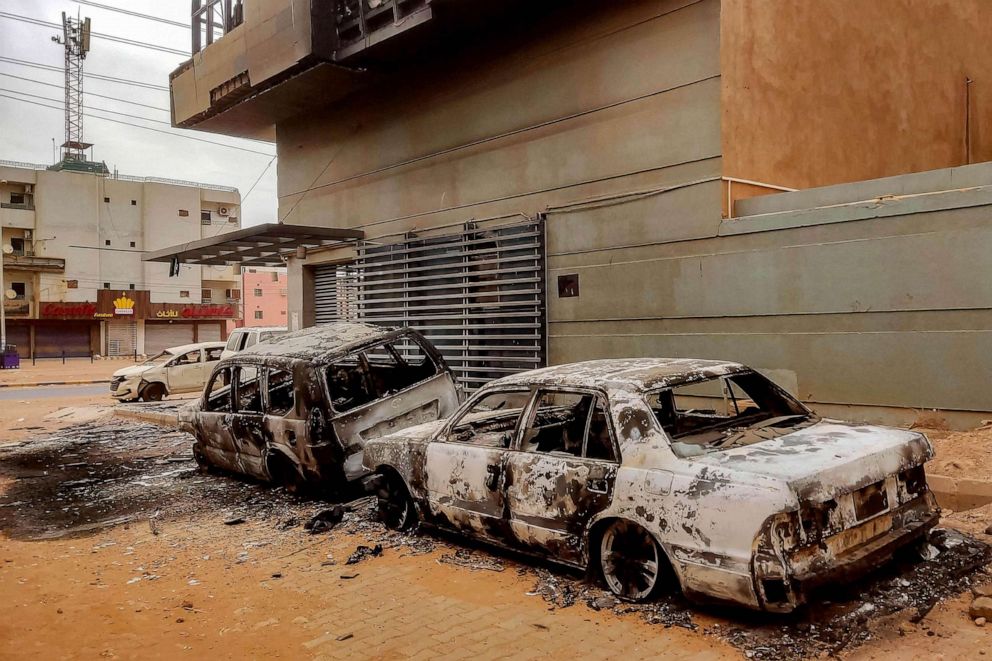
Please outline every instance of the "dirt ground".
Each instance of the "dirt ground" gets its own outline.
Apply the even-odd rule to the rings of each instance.
[[[930,465],[930,472],[951,477],[992,481],[992,422],[982,427],[967,431],[949,431],[937,429],[922,429],[933,442],[937,455]]]
[[[388,532],[370,516],[371,503],[358,500],[329,533],[309,534],[304,524],[329,504],[294,500],[282,491],[228,476],[204,474],[194,468],[187,436],[140,423],[116,420],[79,402],[39,400],[30,407],[34,427],[14,446],[7,430],[0,438],[0,658],[203,658],[429,658],[648,657],[708,659],[840,656],[853,659],[974,658],[992,654],[992,625],[977,627],[968,617],[969,587],[992,579],[981,569],[987,548],[951,533],[936,541],[941,553],[932,562],[906,561],[856,586],[838,586],[816,607],[790,618],[773,618],[726,609],[693,607],[673,595],[645,608],[618,603],[599,587],[561,570],[430,534],[401,535]],[[964,528],[988,542],[978,525],[991,523],[992,508],[954,514],[946,523]],[[50,415],[68,403],[73,409]]]

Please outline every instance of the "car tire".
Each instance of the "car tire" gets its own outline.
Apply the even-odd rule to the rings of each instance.
[[[140,398],[145,402],[154,401],[161,401],[165,395],[165,389],[163,384],[159,383],[149,383],[141,392]]]
[[[379,482],[377,490],[378,513],[381,521],[391,530],[406,531],[414,527],[418,519],[414,503],[404,482],[398,475],[391,471],[383,474]]]
[[[662,550],[652,535],[642,527],[632,522],[624,520],[614,520],[603,532],[600,538],[599,558],[601,574],[609,589],[619,598],[626,601],[639,602],[646,601],[659,592],[661,586],[665,581],[665,560]]]

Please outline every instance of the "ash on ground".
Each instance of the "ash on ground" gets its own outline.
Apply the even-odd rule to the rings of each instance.
[[[953,530],[936,530],[929,540],[938,553],[927,561],[907,552],[868,578],[815,595],[811,605],[788,616],[754,613],[738,608],[704,608],[691,604],[676,592],[644,605],[621,602],[602,586],[555,567],[545,566],[444,535],[390,531],[376,518],[376,498],[364,497],[328,511],[328,503],[298,500],[281,489],[228,475],[200,473],[192,459],[190,435],[145,424],[112,420],[78,425],[0,450],[0,475],[12,481],[0,498],[0,530],[12,538],[41,539],[92,534],[103,528],[145,520],[154,532],[161,521],[212,512],[220,519],[265,521],[282,534],[308,535],[306,521],[324,520],[323,535],[358,534],[369,540],[371,553],[360,553],[362,561],[374,562],[376,546],[406,555],[421,555],[443,549],[443,562],[467,571],[513,567],[522,575],[535,577],[531,594],[542,597],[553,608],[568,608],[578,603],[596,611],[611,611],[621,616],[638,616],[651,623],[700,630],[693,617],[702,612],[720,621],[701,632],[727,640],[753,659],[801,659],[849,650],[871,638],[873,626],[887,616],[901,612],[911,619],[922,620],[937,603],[988,580],[985,568],[992,558],[989,546]]]

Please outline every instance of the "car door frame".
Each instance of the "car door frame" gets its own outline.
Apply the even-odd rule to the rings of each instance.
[[[216,368],[212,371],[205,384],[195,425],[198,437],[211,464],[233,470],[237,469],[237,446],[231,424],[235,409],[234,402],[233,371],[236,365],[228,364]],[[228,385],[229,411],[210,411],[210,392],[209,388],[225,369],[232,373]]]
[[[232,378],[233,389],[231,434],[236,450],[236,462],[238,469],[246,474],[265,479],[270,479],[265,462],[265,457],[268,441],[264,424],[264,393],[262,389],[264,382],[264,365],[252,363],[235,362],[231,364],[233,369]],[[259,385],[259,400],[261,411],[242,411],[239,406],[241,385],[240,371],[247,368],[257,370]]]
[[[506,508],[506,526],[513,534],[515,545],[534,552],[554,555],[556,560],[581,566],[584,553],[583,545],[587,528],[599,513],[609,508],[614,495],[616,478],[622,459],[607,391],[597,388],[542,384],[534,387],[529,405],[521,419],[511,453],[506,457],[503,500]],[[587,413],[581,456],[566,456],[527,451],[522,444],[527,430],[533,424],[541,394],[546,392],[592,396],[601,400],[614,457],[612,461],[587,457],[591,422],[596,408],[594,402]],[[544,479],[527,480],[529,474],[546,475],[550,473],[559,475],[553,480]],[[519,484],[527,483],[527,497],[520,492]],[[560,510],[552,517],[554,506]],[[577,480],[568,474],[577,474]]]
[[[303,464],[308,443],[306,411],[305,403],[301,401],[298,385],[297,372],[292,364],[285,367],[265,366],[264,371],[262,399],[262,425],[267,437],[267,448],[263,452],[263,460],[268,452],[280,452],[299,466]],[[290,374],[293,394],[293,408],[281,415],[270,412],[269,385],[269,378],[272,372],[282,372]]]
[[[533,387],[525,385],[481,389],[466,401],[450,418],[436,437],[428,444],[425,452],[427,469],[424,484],[428,513],[435,524],[461,532],[469,532],[500,544],[512,543],[512,538],[506,526],[505,487],[504,482],[507,457],[517,442],[521,429],[521,423],[532,405],[534,393]],[[524,393],[529,397],[520,412],[506,447],[481,446],[449,440],[453,430],[478,402],[487,397],[498,393]],[[474,492],[487,495],[485,500],[471,501],[457,497],[468,495]],[[475,507],[462,507],[471,502]]]

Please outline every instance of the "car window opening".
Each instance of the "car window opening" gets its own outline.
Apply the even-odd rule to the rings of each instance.
[[[254,367],[239,367],[238,374],[236,392],[237,406],[237,411],[241,413],[253,413],[262,414],[260,381],[258,368]]]
[[[228,413],[232,412],[231,401],[230,372],[230,368],[223,368],[215,374],[207,389],[206,404],[206,410],[212,412],[219,412]]]
[[[605,410],[600,397],[590,394],[542,391],[530,425],[524,434],[522,449],[529,452],[544,453],[553,455],[583,457],[595,459],[615,460]]]
[[[511,391],[491,393],[481,398],[458,420],[453,424],[450,437],[453,442],[492,447],[508,448],[513,438],[513,433],[524,409],[530,399],[530,391]]]
[[[287,371],[273,370],[268,373],[267,382],[268,406],[267,412],[272,415],[284,416],[295,409],[295,393],[292,373]]]
[[[794,430],[798,426],[808,426],[816,419],[804,406],[756,372],[746,372],[724,377],[716,377],[699,382],[652,392],[647,395],[647,400],[662,428],[673,441],[672,446],[677,455],[684,458],[718,450],[747,445],[774,438]]]
[[[382,398],[390,396],[437,374],[438,368],[435,362],[414,342],[408,340],[403,344],[383,343],[362,351],[347,355],[331,364],[327,370],[327,381],[333,407],[336,412],[345,412]]]

